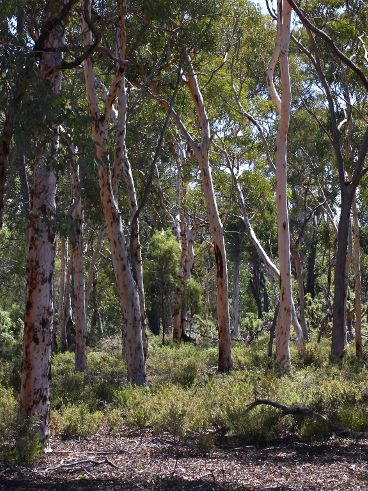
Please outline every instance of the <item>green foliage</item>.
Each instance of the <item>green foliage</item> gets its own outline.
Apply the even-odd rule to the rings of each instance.
[[[102,411],[90,411],[87,404],[83,403],[77,406],[75,405],[66,406],[60,413],[53,413],[52,423],[53,429],[58,432],[63,439],[66,439],[80,437],[87,437],[94,434],[102,424],[104,417]]]

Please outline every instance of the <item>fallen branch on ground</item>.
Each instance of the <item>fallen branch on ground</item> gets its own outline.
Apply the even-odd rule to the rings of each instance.
[[[266,399],[257,399],[246,407],[245,411],[246,413],[252,410],[256,407],[262,405],[267,405],[273,407],[282,411],[286,415],[295,415],[306,416],[321,420],[328,425],[331,429],[337,436],[344,437],[349,437],[358,439],[361,438],[368,438],[368,431],[362,431],[360,432],[345,428],[333,422],[325,415],[319,413],[311,409],[306,407],[296,406],[288,406],[281,404],[277,402]]]

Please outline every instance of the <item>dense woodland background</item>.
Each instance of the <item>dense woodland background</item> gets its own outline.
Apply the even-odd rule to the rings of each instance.
[[[368,216],[367,173],[368,4],[362,0],[286,1],[268,2],[268,13],[248,0],[196,0],[40,1],[30,2],[3,0],[0,18],[0,443],[2,459],[11,464],[34,463],[52,434],[67,438],[120,431],[121,425],[190,437],[206,452],[226,435],[257,443],[293,433],[302,438],[331,434],[363,436],[368,429],[366,359],[368,312]],[[269,407],[270,400],[283,406]]]

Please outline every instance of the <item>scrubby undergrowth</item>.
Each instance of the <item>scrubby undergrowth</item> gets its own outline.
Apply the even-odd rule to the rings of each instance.
[[[51,431],[64,439],[90,436],[98,431],[117,432],[123,425],[139,431],[149,428],[160,433],[167,432],[178,438],[192,438],[203,451],[209,451],[220,439],[232,437],[246,443],[263,443],[292,434],[307,439],[328,435],[332,430],[319,420],[284,415],[272,407],[259,407],[251,412],[245,412],[246,406],[257,398],[268,398],[289,406],[302,405],[327,415],[333,422],[356,431],[368,429],[368,383],[364,362],[357,362],[349,351],[341,366],[329,364],[329,346],[310,344],[304,359],[293,353],[294,364],[290,374],[282,377],[266,356],[267,338],[260,339],[250,345],[235,345],[233,351],[235,369],[229,374],[219,374],[216,369],[217,352],[215,347],[203,345],[160,346],[157,338],[150,339],[150,355],[148,361],[149,384],[147,388],[135,388],[127,384],[126,368],[121,356],[118,340],[112,338],[88,354],[88,370],[84,373],[74,372],[74,353],[58,353],[53,356]],[[3,459],[11,463],[24,462],[33,465],[39,449],[35,442],[22,441],[22,452],[17,451],[14,444],[20,433],[16,423],[17,393],[13,368],[7,361],[0,371],[1,376],[0,397],[0,442]]]

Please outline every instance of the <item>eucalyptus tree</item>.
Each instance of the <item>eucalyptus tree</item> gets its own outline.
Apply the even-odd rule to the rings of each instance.
[[[323,2],[317,5],[313,5],[306,11],[300,8],[297,2],[290,0],[289,3],[295,11],[304,27],[307,37],[304,44],[298,39],[294,39],[315,72],[318,88],[324,95],[327,102],[329,118],[328,130],[334,155],[340,192],[340,212],[337,239],[337,248],[334,281],[333,322],[331,354],[337,360],[341,359],[344,353],[346,344],[346,263],[351,209],[356,190],[367,169],[365,163],[368,147],[368,130],[366,124],[366,108],[368,84],[368,78],[364,65],[365,53],[360,34],[365,30],[367,14],[367,5],[360,1],[350,3],[340,2],[336,5]],[[354,129],[350,156],[344,155],[343,146],[348,134],[348,119],[343,116],[345,107],[351,105],[354,115],[352,124]],[[323,26],[323,30],[319,27],[321,18],[329,20]]]
[[[95,144],[96,159],[98,164],[99,183],[101,203],[108,234],[117,287],[126,325],[123,331],[125,356],[127,361],[129,381],[138,385],[144,385],[146,381],[146,374],[143,345],[142,316],[138,291],[133,275],[121,219],[112,181],[112,173],[109,165],[108,140],[109,126],[113,103],[116,99],[122,83],[126,62],[124,58],[125,52],[125,41],[126,31],[125,27],[126,7],[124,0],[118,0],[118,49],[117,68],[114,78],[104,102],[103,111],[100,110],[95,81],[95,73],[92,58],[88,58],[84,61],[83,65],[89,111],[92,122],[92,138]],[[86,1],[82,19],[82,27],[85,46],[93,45],[93,37],[98,39],[101,35],[96,29],[91,18],[91,3]]]

